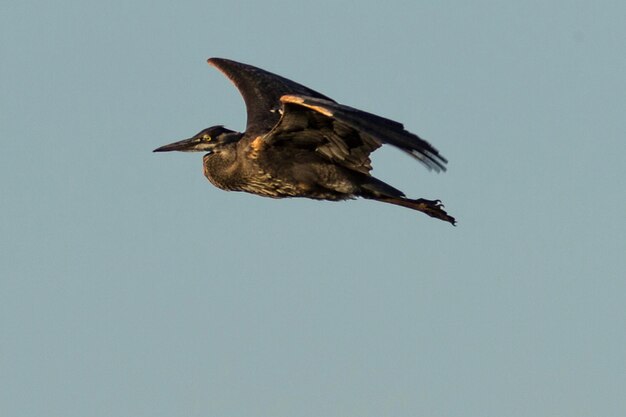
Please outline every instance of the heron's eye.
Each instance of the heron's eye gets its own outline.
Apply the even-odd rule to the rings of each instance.
[[[211,141],[212,138],[211,137],[209,134],[206,133],[202,135],[202,139],[205,141]]]

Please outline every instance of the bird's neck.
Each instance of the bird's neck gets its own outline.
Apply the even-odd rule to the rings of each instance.
[[[237,190],[237,178],[238,166],[237,155],[237,143],[230,143],[222,146],[219,150],[204,156],[203,160],[204,170],[204,174],[211,183],[217,187],[226,190]]]

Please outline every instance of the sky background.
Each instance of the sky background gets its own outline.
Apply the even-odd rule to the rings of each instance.
[[[0,416],[64,416],[372,417],[377,416],[626,416],[626,38],[626,3],[615,1],[528,1],[524,2],[324,1],[18,1],[0,3],[0,371]],[[215,189],[202,177],[201,154],[152,154],[152,150],[218,123],[239,131],[246,125],[243,101],[228,80],[204,61],[214,55],[256,65],[304,84],[349,105],[392,118],[433,143],[450,162],[447,174],[432,174],[396,149],[377,151],[374,174],[414,197],[439,198],[459,221],[458,228],[410,210],[363,200],[339,203],[268,199]]]

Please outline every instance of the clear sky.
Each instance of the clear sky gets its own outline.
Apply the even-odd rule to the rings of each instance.
[[[487,416],[626,416],[626,24],[626,3],[615,1],[490,2],[360,1],[28,1],[0,4],[0,215],[0,415],[13,417],[186,416],[250,417]],[[414,197],[439,198],[459,221],[457,228],[410,210],[362,200],[341,203],[268,199],[214,189],[202,175],[201,154],[153,154],[151,150],[217,123],[239,130],[246,124],[243,102],[229,81],[204,61],[214,55],[256,65],[298,81],[343,103],[398,120],[436,146],[450,160],[448,173],[436,175],[395,149],[376,152],[374,174]]]

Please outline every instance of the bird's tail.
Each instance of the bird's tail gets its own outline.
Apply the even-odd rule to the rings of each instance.
[[[440,200],[410,199],[403,197],[377,196],[367,196],[367,198],[404,207],[420,211],[432,217],[451,223],[452,225],[456,225],[456,221],[455,218],[447,214]]]

